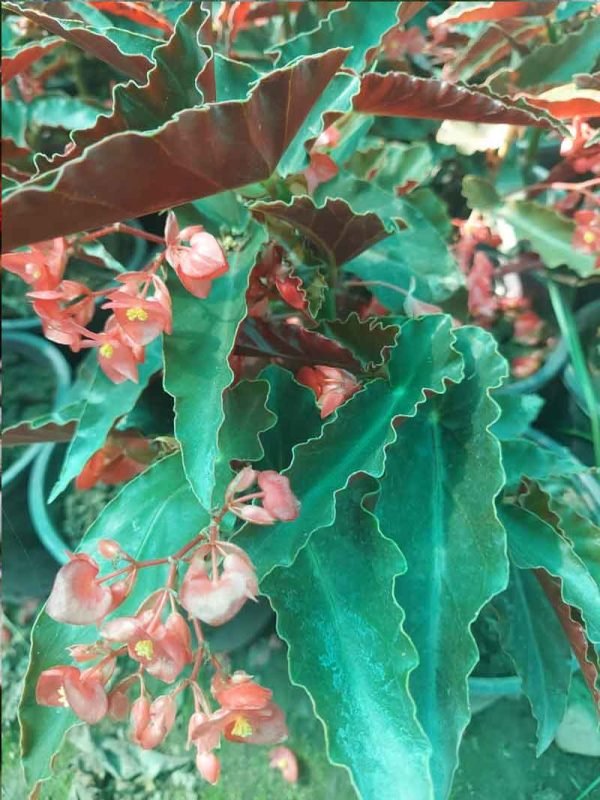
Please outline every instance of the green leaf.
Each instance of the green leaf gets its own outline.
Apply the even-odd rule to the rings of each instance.
[[[340,172],[338,176],[317,189],[315,193],[315,201],[321,204],[328,195],[344,198],[356,213],[374,212],[385,222],[401,219],[407,227],[379,242],[357,257],[346,263],[345,270],[365,280],[385,282],[404,290],[399,292],[375,285],[369,288],[379,301],[394,311],[402,312],[407,291],[415,281],[415,294],[420,300],[435,301],[446,298],[462,285],[464,279],[447,245],[434,225],[408,200],[394,196],[372,183],[357,179],[348,173]]]
[[[218,455],[218,433],[224,418],[222,394],[234,375],[228,361],[239,325],[246,312],[245,295],[249,274],[266,239],[266,232],[253,222],[243,240],[238,241],[238,249],[229,255],[229,271],[213,283],[209,296],[205,299],[196,298],[184,289],[173,273],[168,277],[173,304],[173,334],[165,339],[165,390],[175,398],[175,433],[181,445],[184,464],[189,481],[203,506],[210,511],[215,480],[215,466]]]
[[[333,79],[309,113],[305,121],[283,155],[278,165],[278,173],[284,177],[290,174],[300,172],[308,165],[308,157],[305,145],[310,140],[317,138],[324,128],[324,115],[333,113],[338,114],[344,114],[350,111],[352,107],[352,99],[359,89],[359,80],[357,76],[339,72]]]
[[[346,51],[337,49],[300,60],[289,66],[261,77],[246,101],[227,101],[184,110],[157,129],[147,132],[125,131],[109,136],[88,149],[78,158],[25,183],[8,198],[4,207],[6,219],[3,228],[2,246],[7,252],[30,242],[33,234],[28,220],[36,218],[35,238],[41,240],[96,227],[172,207],[268,178],[274,171],[280,158],[343,60]]]
[[[571,676],[571,650],[562,628],[546,595],[531,571],[512,568],[508,588],[494,600],[494,606],[501,614],[503,646],[512,658],[538,724],[536,753],[538,757],[551,745],[566,708]]]
[[[600,38],[600,18],[590,18],[577,32],[566,34],[558,43],[541,45],[524,57],[513,74],[515,85],[521,88],[571,82],[575,73],[590,72],[598,61],[598,42]]]
[[[346,47],[351,48],[344,61],[344,66],[359,73],[365,68],[366,56],[370,49],[377,46],[386,31],[397,24],[397,12],[403,3],[391,2],[378,2],[376,6],[368,3],[349,3],[341,9],[334,9],[319,23],[318,27],[305,33],[301,33],[272,49],[278,52],[277,67],[286,65],[298,58],[317,52],[322,52],[334,47]]]
[[[560,476],[541,482],[541,487],[549,497],[548,509],[556,517],[558,529],[572,545],[574,550],[596,582],[600,587],[600,525],[595,525],[588,513],[585,502],[586,494],[586,484],[580,483],[575,487],[569,483],[567,478]],[[594,482],[594,478],[589,475],[590,481]]]
[[[383,318],[360,319],[357,313],[352,313],[344,320],[323,320],[320,324],[319,329],[324,335],[332,337],[350,350],[363,366],[367,370],[381,364],[388,350],[394,345],[398,330],[398,326],[390,323]]]
[[[411,207],[416,209],[436,230],[443,240],[448,241],[451,237],[453,230],[453,226],[450,217],[447,205],[444,200],[435,193],[432,189],[425,187],[421,187],[411,191],[403,200]]]
[[[224,392],[223,399],[223,422],[218,434],[218,455],[215,462],[216,480],[211,507],[217,507],[221,504],[226,486],[234,475],[229,463],[234,459],[245,462],[259,461],[265,455],[259,436],[274,427],[277,420],[277,416],[265,406],[270,386],[266,380],[254,381],[244,380]]]
[[[588,637],[596,646],[600,645],[600,586],[592,577],[583,562],[575,552],[571,544],[533,510],[538,502],[547,507],[547,497],[538,490],[537,497],[535,491],[527,498],[528,508],[504,504],[499,507],[500,517],[507,531],[510,555],[517,566],[524,569],[543,569],[551,575],[561,580],[562,597],[565,602],[579,609],[585,624]]]
[[[360,481],[356,488],[352,485],[337,496],[335,522],[329,527],[315,531],[290,567],[275,569],[262,584],[277,613],[277,630],[289,646],[289,665],[291,680],[308,691],[327,733],[328,753],[333,763],[343,765],[350,771],[355,786],[362,800],[393,800],[401,786],[403,800],[426,800],[432,797],[428,768],[430,746],[415,716],[415,705],[408,691],[408,679],[418,660],[412,643],[403,629],[403,613],[393,598],[394,578],[405,571],[405,562],[398,548],[381,534],[375,517],[361,506]]]
[[[132,481],[108,504],[82,540],[80,550],[94,556],[99,538],[114,538],[137,560],[161,558],[175,551],[196,535],[209,521],[206,513],[198,503],[185,478],[179,454],[174,454],[158,462]],[[65,648],[73,644],[93,642],[98,636],[95,627],[72,626],[56,623],[42,612],[35,623],[32,635],[31,659],[20,709],[23,761],[26,778],[30,788],[38,781],[49,777],[51,757],[59,748],[65,733],[78,721],[70,710],[39,706],[35,701],[35,688],[39,674],[44,670],[65,662],[68,657]],[[166,579],[164,566],[141,571],[131,595],[118,611],[117,615],[133,613],[142,600],[158,585],[157,570]]]
[[[480,177],[472,175],[468,175],[463,179],[462,188],[462,193],[471,209],[476,209],[482,211],[489,211],[495,209],[501,203],[501,199],[492,185],[486,180]]]
[[[396,598],[406,614],[406,630],[418,650],[420,664],[410,677],[409,688],[417,706],[417,715],[433,746],[432,773],[436,798],[447,798],[457,764],[459,743],[470,718],[467,678],[478,661],[478,651],[469,627],[484,605],[507,586],[508,574],[505,534],[496,514],[494,502],[504,483],[499,444],[488,429],[498,417],[498,408],[489,392],[506,378],[507,368],[491,335],[479,328],[465,326],[456,330],[457,346],[466,362],[463,382],[449,387],[444,395],[430,398],[413,418],[398,426],[396,443],[389,449],[376,512],[383,532],[397,543],[407,560],[407,572],[396,582]]]
[[[160,40],[127,29],[107,26],[99,30],[75,15],[75,20],[60,16],[60,11],[54,14],[46,13],[37,2],[4,2],[4,8],[29,19],[42,28],[68,41],[140,82],[144,81],[147,71],[152,65],[152,52]],[[72,13],[75,9],[69,9],[68,4],[62,4],[65,14]]]
[[[420,184],[430,176],[433,165],[433,158],[431,150],[428,144],[424,142],[418,142],[410,144],[404,144],[392,142],[385,148],[384,160],[375,177],[375,183],[385,190],[393,193],[407,184],[413,183]]]
[[[498,392],[493,395],[501,410],[501,416],[492,427],[492,431],[499,440],[517,439],[523,435],[538,416],[545,402],[543,398],[536,394],[504,394]]]
[[[41,126],[57,128],[63,128],[68,130],[79,129],[85,129],[93,126],[103,108],[84,101],[78,98],[56,93],[47,93],[42,96],[36,97],[27,105],[27,126]]]
[[[582,465],[572,455],[568,449],[557,445],[551,449],[531,440],[523,439],[509,439],[502,442],[502,456],[506,477],[506,486],[511,487],[516,487],[523,477],[538,480],[544,479],[554,475],[577,473],[582,470]]]
[[[556,211],[533,201],[515,200],[504,204],[497,213],[512,225],[519,238],[529,240],[532,246],[539,254],[547,267],[554,268],[565,265],[582,277],[587,277],[596,273],[594,256],[580,251],[574,248],[572,242],[575,226],[574,222]]]
[[[260,377],[268,381],[270,389],[267,401],[267,409],[277,417],[276,425],[260,436],[265,456],[258,468],[263,469],[273,469],[280,472],[289,467],[292,457],[292,451],[294,446],[319,435],[322,427],[319,411],[315,401],[314,392],[307,387],[298,383],[291,373],[275,364],[271,364],[260,373]]]
[[[386,447],[396,440],[397,431],[392,422],[397,418],[414,416],[418,407],[425,399],[425,390],[437,393],[444,392],[446,382],[456,382],[462,378],[462,359],[453,346],[455,338],[449,317],[433,315],[419,320],[410,320],[403,326],[388,364],[390,381],[378,379],[369,383],[336,412],[324,426],[321,436],[295,447],[292,464],[285,472],[303,508],[295,521],[276,524],[269,528],[246,525],[240,535],[240,545],[247,550],[257,569],[259,576],[266,576],[276,565],[288,566],[314,530],[334,520],[334,493],[344,488],[352,475],[360,471],[377,478],[383,473]]]
[[[61,471],[49,497],[49,503],[65,490],[71,481],[79,474],[90,457],[102,447],[111,428],[119,418],[131,410],[151,378],[161,367],[161,340],[157,339],[146,348],[146,358],[144,363],[139,366],[139,382],[125,381],[119,384],[113,383],[102,371],[97,361],[94,369],[91,373],[80,410],[77,415],[78,422],[76,431],[67,451]]]

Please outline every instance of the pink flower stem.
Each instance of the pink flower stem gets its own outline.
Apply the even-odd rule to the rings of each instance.
[[[122,233],[127,234],[150,241],[155,243],[164,245],[165,241],[163,237],[158,236],[122,223],[114,223],[91,233],[85,235],[77,239],[77,244],[89,242],[113,233]]]
[[[193,618],[192,622],[197,641],[197,647],[192,670],[189,681],[194,682],[197,678],[201,665],[204,652],[204,640],[200,624],[197,619]]]
[[[252,493],[235,498],[235,503],[246,502],[253,499],[263,498],[265,496],[265,492],[258,492]]]

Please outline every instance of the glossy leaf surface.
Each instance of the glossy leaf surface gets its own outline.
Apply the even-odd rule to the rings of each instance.
[[[405,421],[397,428],[397,440],[389,450],[376,511],[383,532],[397,543],[407,560],[407,572],[396,582],[396,599],[406,613],[406,630],[419,652],[419,665],[412,674],[408,685],[417,705],[417,715],[433,746],[432,773],[436,798],[447,798],[457,763],[459,742],[470,717],[466,679],[478,660],[478,651],[469,627],[485,603],[505,588],[508,578],[505,533],[496,513],[494,502],[504,483],[499,444],[488,428],[498,418],[498,408],[488,393],[506,377],[506,363],[498,354],[493,339],[479,328],[465,327],[456,331],[457,345],[465,361],[465,380],[449,387],[444,395],[429,398],[413,418]]]
[[[404,615],[392,596],[395,576],[405,571],[405,561],[398,548],[381,534],[375,517],[361,506],[362,494],[352,485],[336,496],[336,519],[332,526],[315,531],[289,568],[276,568],[262,584],[277,613],[277,630],[289,646],[291,680],[307,689],[326,730],[331,761],[346,766],[363,800],[396,800],[400,793],[407,800],[427,800],[433,796],[428,773],[430,746],[416,719],[414,703],[408,691],[408,677],[417,664],[417,654],[402,625]]]

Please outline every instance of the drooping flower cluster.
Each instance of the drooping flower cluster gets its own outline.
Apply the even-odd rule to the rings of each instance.
[[[220,626],[232,619],[248,600],[255,600],[258,593],[257,575],[250,559],[240,547],[221,538],[220,524],[228,513],[261,526],[296,519],[300,507],[286,477],[274,471],[258,471],[245,466],[228,485],[223,505],[213,516],[209,526],[174,554],[145,562],[136,560],[113,539],[99,540],[99,555],[112,562],[116,570],[99,578],[99,563],[86,553],[72,554],[68,563],[59,570],[45,612],[60,624],[100,626],[97,642],[70,646],[69,653],[75,664],[60,664],[40,673],[35,696],[40,705],[70,708],[81,720],[94,725],[107,715],[116,720],[130,719],[132,740],[146,750],[160,745],[173,727],[178,711],[177,696],[186,689],[191,690],[195,709],[188,723],[188,743],[196,748],[196,765],[201,775],[211,783],[217,783],[221,765],[215,751],[223,738],[236,742],[277,745],[288,736],[283,711],[273,702],[272,692],[253,681],[252,676],[240,671],[228,675],[203,638],[202,624]],[[145,597],[132,615],[111,616],[133,592],[140,570],[168,564],[167,582]],[[210,665],[215,668],[210,689],[217,708],[197,681],[202,668]],[[293,753],[283,765],[280,756],[277,761],[287,781],[298,776]],[[162,693],[152,698],[144,680],[147,674],[167,685]],[[256,483],[258,491],[249,491]]]
[[[97,348],[100,367],[113,382],[138,381],[138,366],[144,362],[146,346],[163,333],[172,333],[172,311],[170,294],[163,278],[159,274],[164,261],[171,265],[185,288],[199,298],[206,298],[210,292],[212,281],[226,273],[229,268],[225,254],[216,238],[199,226],[188,227],[180,231],[172,210],[167,217],[164,239],[128,226],[119,224],[85,235],[37,243],[22,251],[2,255],[2,266],[22,278],[33,289],[28,294],[34,311],[40,317],[45,335],[48,339],[67,346],[76,352],[83,348]],[[82,255],[80,248],[85,244],[115,231],[139,236],[163,246],[158,253],[143,270],[122,273],[116,277],[118,287],[93,292],[82,283],[63,278],[69,257],[75,253]],[[99,296],[107,300],[101,307],[111,311],[102,332],[96,333],[87,327],[92,319]]]

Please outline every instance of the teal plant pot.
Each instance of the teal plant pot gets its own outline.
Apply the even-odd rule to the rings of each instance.
[[[31,467],[35,459],[53,446],[41,443],[25,447],[20,455],[2,474],[3,513],[3,594],[7,600],[18,601],[28,597],[41,597],[50,589],[56,569],[56,565],[39,542],[26,500]],[[36,365],[42,366],[54,376],[54,398],[55,405],[60,403],[70,384],[70,369],[60,351],[52,344],[32,334],[3,331],[4,353],[10,352],[17,353],[35,369]]]
[[[31,362],[33,367],[37,365],[46,367],[52,372],[55,379],[54,408],[60,404],[71,382],[70,369],[65,359],[57,347],[49,342],[27,333],[8,331],[3,331],[2,341],[4,352],[15,352],[21,355],[24,360]],[[46,446],[44,443],[27,446],[17,460],[2,473],[2,488],[5,492],[11,484],[24,471]]]

